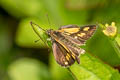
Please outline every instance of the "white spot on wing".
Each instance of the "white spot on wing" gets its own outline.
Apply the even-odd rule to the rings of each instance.
[[[77,36],[73,37],[76,39],[77,39]]]
[[[68,62],[65,62],[65,65],[68,65]]]

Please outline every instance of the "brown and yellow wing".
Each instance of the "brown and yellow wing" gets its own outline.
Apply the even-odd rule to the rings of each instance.
[[[70,36],[74,37],[74,38],[84,42],[87,40],[95,33],[96,29],[96,25],[88,25],[90,26],[86,26],[80,27],[80,30],[76,33],[71,34]]]
[[[86,41],[87,40],[91,37],[96,30],[96,25],[92,25],[80,27],[73,25],[66,25],[68,26],[63,26],[58,30],[50,32],[52,33],[51,37],[53,41],[52,40],[53,44],[53,52],[56,60],[58,64],[60,64],[62,66],[67,67],[71,65],[75,62],[75,59],[79,64],[80,62],[79,55],[85,52],[86,51],[80,48],[80,47],[82,44],[83,46]]]
[[[55,59],[57,63],[64,67],[68,67],[72,65],[75,61],[75,60],[71,55],[62,45],[55,41],[54,40],[53,44],[52,48],[53,46],[53,52]]]
[[[62,33],[63,37],[64,35],[65,37],[70,39],[77,44],[81,45],[85,43],[85,41],[89,39],[95,32],[97,27],[95,26],[97,25],[89,25],[80,27],[73,25],[69,25],[65,26],[62,26],[58,31]]]

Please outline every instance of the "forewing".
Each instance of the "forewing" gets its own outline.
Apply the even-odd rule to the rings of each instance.
[[[59,30],[63,36],[64,36],[68,39],[69,39],[74,43],[79,44],[77,45],[81,45],[85,44],[86,40],[87,40],[93,35],[96,30],[96,25],[91,25],[80,27],[73,25],[70,25],[66,26],[62,26]]]
[[[70,35],[75,38],[79,40],[84,41],[88,40],[94,33],[96,30],[96,25],[88,25],[90,26],[86,26],[80,27],[80,30],[76,33]],[[77,37],[78,38],[76,38],[76,37]]]
[[[62,66],[67,67],[71,65],[75,62],[74,58],[65,50],[63,46],[62,46],[57,42],[53,42],[53,53],[57,63],[61,65]]]

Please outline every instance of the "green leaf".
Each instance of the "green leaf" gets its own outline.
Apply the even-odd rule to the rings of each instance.
[[[67,1],[63,0],[56,0],[58,1],[54,0],[43,0],[45,6],[48,10],[49,14],[53,17],[51,18],[54,18],[54,23],[56,23],[60,25],[65,24],[63,25],[72,24],[85,24],[86,21],[88,16],[88,11],[86,10],[79,10],[75,11],[71,10],[67,7],[66,8],[67,4]]]
[[[8,68],[8,74],[11,80],[50,80],[51,78],[50,79],[50,74],[49,74],[47,66],[41,62],[34,59],[27,58],[24,58],[20,59],[10,64],[10,66]]]
[[[116,78],[119,79],[120,79],[120,75],[119,72],[118,71],[113,69],[113,68],[108,65],[103,63],[98,59],[93,57],[94,56],[89,55],[89,53],[87,53],[85,54],[80,57],[81,63],[80,65],[76,63],[76,64],[70,67],[71,70],[79,80],[111,80],[112,76],[113,78],[113,73],[119,74],[119,76]],[[115,80],[116,80],[116,79],[112,79]]]
[[[70,69],[75,76],[78,80],[118,80],[120,79],[120,75],[119,72],[108,65],[103,63],[103,62],[96,58],[92,56],[88,53],[84,53],[86,54],[80,56],[80,62],[81,62],[80,64],[76,63],[71,66],[70,65]],[[66,80],[66,79],[71,77],[68,75],[72,74],[69,72],[68,74],[67,68],[64,68],[60,66],[60,65],[56,63],[54,57],[53,59],[53,55],[50,56],[52,56],[50,61],[51,67],[50,69],[52,73],[52,77],[55,79],[59,80],[63,79],[61,80]],[[73,78],[70,79],[73,80]]]
[[[0,5],[9,13],[13,16],[14,16],[18,18],[28,16],[35,16],[39,13],[41,12],[41,14],[44,10],[43,6],[40,0],[23,0],[25,1],[21,0],[0,0]]]

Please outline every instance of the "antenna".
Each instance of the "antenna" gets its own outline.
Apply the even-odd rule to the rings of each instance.
[[[48,14],[46,14],[47,20],[48,20],[48,24],[49,24],[51,30],[51,25]]]

